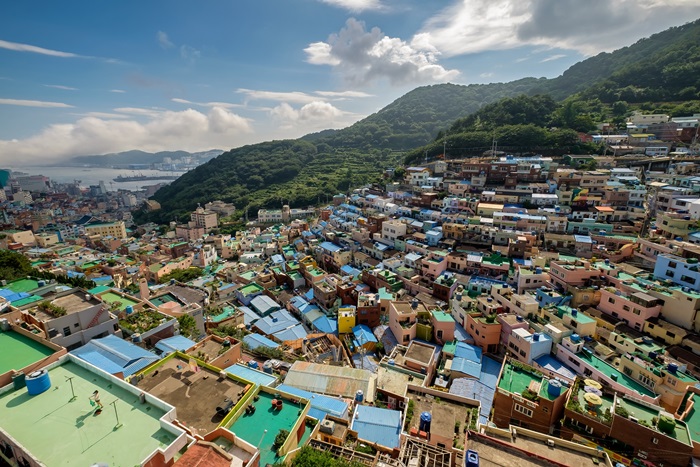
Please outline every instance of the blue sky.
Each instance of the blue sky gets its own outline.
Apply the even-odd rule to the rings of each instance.
[[[48,164],[74,155],[107,153],[139,148],[147,151],[225,149],[275,138],[289,138],[328,128],[342,128],[378,110],[417,86],[446,82],[462,84],[508,81],[528,76],[554,77],[585,57],[629,45],[640,38],[700,16],[700,2],[693,0],[594,0],[583,2],[576,0],[284,0],[61,2],[39,0],[34,2],[5,2],[0,17],[0,163],[15,165],[22,163]]]

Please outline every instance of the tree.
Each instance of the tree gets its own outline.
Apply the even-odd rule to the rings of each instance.
[[[190,338],[194,338],[198,337],[198,334],[196,322],[194,318],[188,314],[182,314],[178,319],[180,334],[186,337]]]
[[[31,262],[23,255],[14,251],[4,250],[0,250],[0,279],[9,281],[12,280],[29,275],[32,271]]]

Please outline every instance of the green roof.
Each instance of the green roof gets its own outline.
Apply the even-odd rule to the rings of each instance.
[[[454,321],[453,317],[449,314],[445,312],[441,311],[433,311],[432,313],[434,318],[439,322],[454,322]]]
[[[54,350],[20,333],[11,331],[4,332],[0,331],[0,362],[0,375],[12,370],[20,370],[54,353]]]
[[[10,282],[3,288],[8,289],[16,293],[29,292],[38,288],[38,281],[33,279],[25,279],[20,279]]]
[[[518,394],[522,394],[529,386],[531,382],[540,383],[540,387],[539,396],[553,400],[547,391],[542,391],[542,384],[545,380],[541,374],[537,374],[532,371],[518,365],[514,365],[510,362],[507,362],[504,367],[502,375],[498,383],[498,388],[502,389],[511,393]]]
[[[625,408],[629,414],[639,420],[643,420],[647,422],[649,426],[652,426],[652,420],[654,417],[658,417],[662,409],[661,408],[655,409],[646,406],[626,398],[618,397],[617,400],[620,406]],[[677,419],[675,429],[672,433],[662,433],[671,438],[689,445],[692,445],[689,432],[685,423]]]
[[[579,358],[595,368],[609,378],[614,374],[617,375],[619,383],[635,391],[640,394],[655,397],[655,393],[639,383],[635,380],[602,360],[587,349],[576,354]]]
[[[100,295],[100,299],[110,305],[116,302],[121,302],[119,309],[120,311],[126,309],[126,307],[130,305],[133,306],[137,305],[139,302],[135,300],[125,297],[113,292],[108,292]]]
[[[0,417],[3,429],[37,458],[46,466],[78,465],[85,466],[101,463],[116,466],[127,466],[140,465],[155,449],[167,447],[175,440],[175,435],[161,427],[160,418],[166,413],[161,409],[148,403],[142,404],[137,395],[124,389],[102,376],[100,372],[91,372],[72,362],[68,362],[49,370],[52,389],[35,396],[28,395],[26,388],[6,392],[0,396]],[[105,407],[100,416],[95,414],[87,399],[97,389],[100,393],[100,398]],[[71,401],[71,385],[67,380],[69,376],[77,399]],[[114,403],[122,426],[117,428]]]

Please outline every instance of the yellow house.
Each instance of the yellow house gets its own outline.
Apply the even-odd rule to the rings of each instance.
[[[353,306],[343,306],[338,308],[338,322],[337,322],[339,334],[347,334],[352,333],[352,329],[356,324],[356,308]]]

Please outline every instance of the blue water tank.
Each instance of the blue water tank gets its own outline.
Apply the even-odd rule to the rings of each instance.
[[[44,287],[46,284],[47,283],[43,280],[39,280],[38,282],[37,280],[37,286],[40,287]]]
[[[676,373],[678,369],[678,365],[675,363],[669,363],[667,369],[668,367],[668,371],[674,374]]]
[[[362,390],[358,390],[356,393],[355,397],[355,401],[361,403],[362,401],[363,403],[364,395]]]
[[[538,274],[542,274],[542,268],[540,267],[536,267],[535,269],[535,273]]]
[[[271,362],[272,361],[266,361],[263,365],[262,370],[263,368],[263,372],[270,374],[274,373],[273,372],[273,366]]]
[[[532,336],[532,341],[534,342],[538,342],[540,338],[540,337],[539,333],[534,333]]]
[[[573,334],[570,336],[570,340],[575,343],[578,343],[580,340],[580,336],[577,334]]]
[[[133,314],[134,310],[132,305],[127,305],[125,309],[127,315]]]
[[[556,380],[550,380],[548,386],[548,394],[553,397],[558,397],[561,393],[561,389],[562,387],[560,381]]]
[[[134,343],[140,343],[142,340],[140,333],[135,333],[131,336],[133,344]]]
[[[572,316],[576,317],[578,313],[578,309],[574,308],[572,308],[571,311]]]
[[[422,412],[420,416],[419,426],[419,430],[428,433],[430,432],[432,418],[431,413],[426,411],[427,412]]]
[[[48,371],[41,369],[43,370],[36,371],[26,376],[25,381],[27,389],[29,395],[37,395],[43,393],[51,387],[51,383]]]
[[[649,357],[652,359],[656,359],[658,355],[657,352],[653,351],[652,350],[649,354]]]
[[[468,467],[479,467],[479,456],[477,452],[473,450],[469,449],[466,453],[465,460],[465,466]]]
[[[258,367],[258,362],[256,361],[252,360],[248,362],[248,366],[251,368],[257,369]]]

